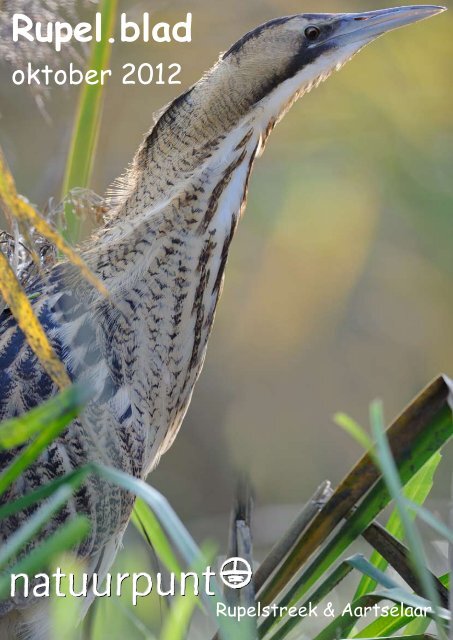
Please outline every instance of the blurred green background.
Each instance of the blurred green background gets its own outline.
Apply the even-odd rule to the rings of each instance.
[[[299,506],[325,477],[337,483],[362,452],[332,421],[332,414],[342,409],[366,425],[369,401],[382,397],[389,420],[433,377],[442,371],[453,376],[453,260],[452,256],[453,140],[453,17],[451,13],[391,34],[370,46],[328,82],[299,102],[272,135],[264,156],[257,164],[251,184],[248,207],[232,247],[224,291],[203,372],[179,437],[150,480],[169,500],[199,541],[209,537],[225,545],[229,510],[239,468],[248,470],[256,492],[256,546],[264,550],[284,530]],[[94,189],[101,194],[128,163],[158,109],[201,76],[223,50],[246,31],[267,19],[290,13],[370,10],[387,6],[385,2],[273,0],[210,0],[138,2],[131,0],[120,5],[133,18],[148,10],[155,20],[177,21],[193,11],[193,42],[189,44],[114,44],[112,66],[115,75],[106,88],[104,116],[95,166]],[[59,193],[79,90],[53,88],[45,100],[45,116],[25,87],[13,87],[10,67],[0,67],[0,139],[21,192],[42,208]],[[125,62],[182,63],[182,86],[122,86],[120,69]],[[445,516],[451,491],[453,451],[447,450],[429,507]],[[148,554],[132,535],[120,565],[133,563],[142,568]],[[56,58],[53,67],[66,64]]]

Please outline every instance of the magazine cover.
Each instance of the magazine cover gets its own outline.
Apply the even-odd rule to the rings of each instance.
[[[453,573],[453,258],[453,22],[448,6],[416,4],[391,7],[381,0],[0,0],[0,640],[342,640],[361,639],[453,640],[451,580]]]

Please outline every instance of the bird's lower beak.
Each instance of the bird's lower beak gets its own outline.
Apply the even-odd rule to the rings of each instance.
[[[337,38],[341,41],[354,42],[366,42],[375,38],[389,31],[433,16],[446,10],[446,7],[430,5],[416,5],[414,6],[406,6],[353,14],[344,14],[341,21],[339,28],[333,37]]]

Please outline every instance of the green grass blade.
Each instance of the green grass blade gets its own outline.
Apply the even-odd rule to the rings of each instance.
[[[355,421],[351,417],[344,413],[337,413],[334,417],[334,421],[367,451],[373,449],[373,442],[364,429]]]
[[[297,606],[308,610],[310,606],[315,607],[322,601],[355,569],[361,570],[362,561],[364,561],[363,572],[369,575],[368,567],[374,568],[371,564],[367,562],[363,556],[358,554],[346,560],[336,567],[335,569],[304,602]],[[271,640],[284,640],[293,630],[296,626],[298,627],[303,623],[303,619],[290,618],[281,625],[271,637]],[[391,581],[387,581],[386,586],[392,587],[396,585]],[[373,574],[377,582],[382,575]]]
[[[59,409],[54,413],[54,406],[51,410],[53,417],[53,421],[45,421],[44,417],[45,413],[40,413],[42,424],[46,427],[41,430],[27,447],[19,454],[15,458],[12,462],[0,475],[0,495],[37,459],[42,452],[64,429],[81,411],[88,396],[88,392],[77,386],[69,388],[63,392],[64,396],[64,402],[62,403],[56,398],[51,400],[40,408],[40,410],[56,402]],[[14,429],[14,422],[10,421],[8,426]]]
[[[415,593],[420,593],[420,583],[416,573],[413,568],[408,547],[405,543],[396,539],[389,533],[375,520],[362,534],[363,538],[388,561],[391,566]],[[431,573],[432,578],[434,582],[443,606],[448,602],[448,589],[446,589],[435,575]]]
[[[389,589],[394,589],[398,587],[397,583],[388,576],[366,560],[364,556],[359,553],[345,560],[326,578],[314,592],[309,595],[308,599],[298,606],[308,609],[310,605],[313,607],[317,605],[326,598],[333,589],[334,589],[354,570],[358,571],[375,582]],[[272,636],[272,640],[284,640],[293,630],[297,626],[303,625],[303,619],[289,618],[284,624],[280,626]]]
[[[373,637],[386,637],[399,631],[415,620],[412,616],[402,615],[394,618],[390,617],[381,617],[371,623],[364,629],[354,635],[354,639],[359,638],[363,639]],[[428,624],[430,624],[432,620],[428,619]],[[426,629],[422,629],[423,633]]]
[[[416,515],[433,529],[437,533],[451,544],[453,544],[453,530],[437,518],[428,510],[410,500],[406,500],[405,502],[407,510],[416,512]]]
[[[430,620],[419,619],[415,619],[410,623],[404,633],[404,637],[410,637],[414,634],[424,634],[428,629],[431,623]]]
[[[27,442],[31,437],[47,428],[49,424],[70,414],[74,417],[83,407],[90,396],[89,392],[85,389],[79,386],[73,386],[64,390],[47,402],[31,410],[23,416],[3,421],[0,425],[0,448],[9,449],[19,446]]]
[[[90,182],[100,126],[104,88],[102,84],[90,85],[84,82],[80,95],[62,189],[63,199],[69,191],[75,187],[88,187]],[[109,39],[114,32],[118,4],[117,0],[101,0],[98,9],[102,17],[103,32],[101,42],[93,42],[87,68],[99,71],[108,68],[111,50]],[[67,228],[64,233],[66,239],[73,244],[77,242],[79,238],[80,221],[73,207],[69,202],[65,207],[65,216]]]
[[[403,615],[396,617],[381,617],[371,623],[355,635],[354,638],[359,638],[364,639],[372,637],[382,637],[390,636],[407,626],[406,631],[409,635],[415,633],[424,633],[427,627],[420,626],[430,624],[430,620],[426,621],[425,619],[415,618],[409,615]],[[449,576],[447,574],[438,579],[447,589],[449,584]],[[410,623],[420,623],[420,625],[413,625]]]
[[[72,494],[71,488],[65,487],[61,487],[51,499],[36,512],[12,535],[8,539],[0,550],[0,570],[6,566],[9,562],[17,556],[20,551],[51,518],[68,500]]]
[[[369,525],[383,508],[389,503],[391,496],[384,482],[380,480],[373,488],[366,498],[331,541],[325,546],[312,562],[298,577],[295,583],[281,600],[278,606],[295,606],[300,599],[330,568],[338,558],[349,546]],[[431,428],[424,430],[420,439],[416,441],[409,457],[405,459],[399,469],[403,483],[407,482],[418,469],[422,467],[433,454],[438,446],[450,438],[453,432],[453,426],[450,410]],[[278,619],[270,617],[263,621],[259,629],[260,637],[264,637],[273,626],[278,623]],[[296,626],[299,621],[293,617],[284,624],[287,632]],[[349,629],[344,619],[344,629]],[[366,604],[366,596],[361,600]]]
[[[433,579],[427,568],[422,540],[416,528],[409,515],[402,492],[402,486],[398,470],[393,457],[385,432],[382,407],[381,403],[375,401],[371,408],[370,415],[373,434],[376,440],[376,454],[387,486],[399,512],[410,551],[413,567],[418,577],[425,596],[432,604],[436,611],[440,606],[438,595]],[[438,634],[441,639],[447,640],[447,636],[436,614],[435,618]]]
[[[196,544],[178,517],[162,494],[144,482],[118,470],[100,465],[96,463],[93,467],[98,474],[113,483],[129,491],[139,497],[152,508],[162,524],[168,536],[175,541],[179,550],[187,565],[190,566],[198,560],[200,552]]]
[[[65,486],[71,487],[72,491],[76,490],[82,483],[92,470],[91,465],[88,465],[68,474],[60,477],[48,484],[35,490],[19,498],[0,507],[0,520],[25,509],[31,505],[47,498],[56,492],[60,487]]]
[[[182,569],[160,524],[153,512],[143,500],[137,499],[135,505],[132,520],[137,529],[152,547],[169,572],[180,576]]]
[[[419,505],[423,505],[431,490],[433,485],[434,475],[439,465],[442,458],[441,454],[437,452],[408,483],[404,490],[404,495],[409,499]],[[386,529],[391,535],[400,540],[404,532],[400,516],[398,510],[394,510],[387,523]],[[367,593],[373,591],[376,587],[376,583],[365,575],[360,582],[353,599],[356,600]],[[376,550],[372,555],[370,560],[372,564],[382,570],[387,567],[388,563]]]
[[[184,595],[179,595],[176,599],[171,608],[160,636],[160,640],[184,640],[187,636],[188,630],[190,626],[190,621],[197,606],[199,601],[197,596],[192,593]],[[215,558],[216,552],[215,548],[205,546],[201,550],[201,554],[197,562],[190,567],[189,571],[194,572],[199,575],[205,570],[207,561],[211,564]]]
[[[438,617],[446,624],[450,621],[451,617],[450,613],[444,609],[439,609],[435,614],[432,610],[432,605],[431,601],[408,593],[400,588],[394,588],[390,589],[382,589],[366,595],[351,604],[350,611],[343,609],[342,614],[335,619],[324,629],[318,634],[314,640],[335,640],[339,637],[348,637],[353,627],[361,617],[360,611],[365,607],[372,606],[384,601],[389,601],[407,607],[425,609],[427,617],[432,620]],[[445,633],[444,627],[439,625],[443,636]]]
[[[99,475],[113,483],[131,492],[148,504],[153,510],[163,527],[168,537],[172,540],[188,567],[198,563],[201,552],[191,536],[165,498],[157,491],[143,481],[132,477],[125,473],[96,463],[93,467]],[[211,612],[211,616],[215,623],[220,625],[220,636],[225,640],[250,640],[247,624],[239,623],[228,617],[217,618],[217,605],[222,602],[220,595],[220,589],[216,581],[212,579],[211,586],[216,595],[204,597],[206,608]]]
[[[404,636],[405,640],[436,640],[433,636],[427,635],[424,633],[415,635],[409,634],[408,636]],[[395,640],[397,636],[375,636],[373,637],[369,636],[364,640]],[[341,640],[347,640],[345,637]]]
[[[10,592],[11,582],[10,574],[17,574],[24,573],[29,576],[33,576],[47,568],[51,560],[58,554],[72,549],[88,535],[90,528],[89,520],[83,516],[77,516],[61,527],[51,536],[24,558],[12,567],[7,574],[0,577],[0,599],[7,598]]]
[[[80,640],[80,632],[78,627],[84,602],[82,598],[77,598],[70,595],[67,597],[54,597],[50,599],[49,613],[51,621],[51,628],[55,631],[50,640]],[[86,570],[84,564],[73,555],[69,554],[64,554],[55,558],[55,568],[60,568],[62,574],[65,576],[62,581],[61,588],[62,593],[70,594],[69,576],[79,576]]]
[[[392,593],[398,593],[398,584],[386,574],[381,571],[360,555],[355,555],[340,564],[309,597],[306,601],[302,603],[301,607],[308,607],[310,603],[315,606],[325,599],[332,590],[336,588],[345,577],[354,569],[358,570],[375,583],[383,586]],[[413,621],[420,622],[419,626],[410,628],[410,633],[424,633],[431,620],[429,617],[421,619],[408,615],[402,615],[397,617],[382,617],[370,624],[363,630],[353,637],[358,638],[380,637],[389,635],[406,626]],[[283,640],[292,632],[295,627],[303,624],[303,620],[290,619],[280,626],[272,636],[272,640]],[[374,604],[376,600],[376,594],[372,593],[369,602],[366,597],[353,600],[353,606],[365,606]],[[342,633],[350,632],[357,620],[354,616],[348,616],[341,628]],[[412,601],[412,606],[421,606],[422,602],[417,596],[405,593],[406,602],[410,602],[409,598],[418,598]],[[441,577],[440,581],[444,586],[448,586],[448,575]],[[332,627],[326,632],[327,636],[332,633]],[[424,600],[424,606],[429,606],[428,601]]]
[[[190,621],[197,606],[198,598],[192,593],[185,596],[178,596],[171,608],[170,613],[166,620],[165,624],[160,636],[160,640],[184,640],[187,636],[187,632],[190,626]],[[201,562],[200,569],[201,570]]]

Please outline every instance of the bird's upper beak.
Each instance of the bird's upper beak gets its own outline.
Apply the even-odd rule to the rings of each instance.
[[[338,40],[338,44],[342,44],[360,42],[368,42],[389,31],[433,16],[446,10],[446,7],[430,5],[414,5],[373,11],[369,12],[345,14],[340,18],[338,27],[332,35],[332,39]]]

